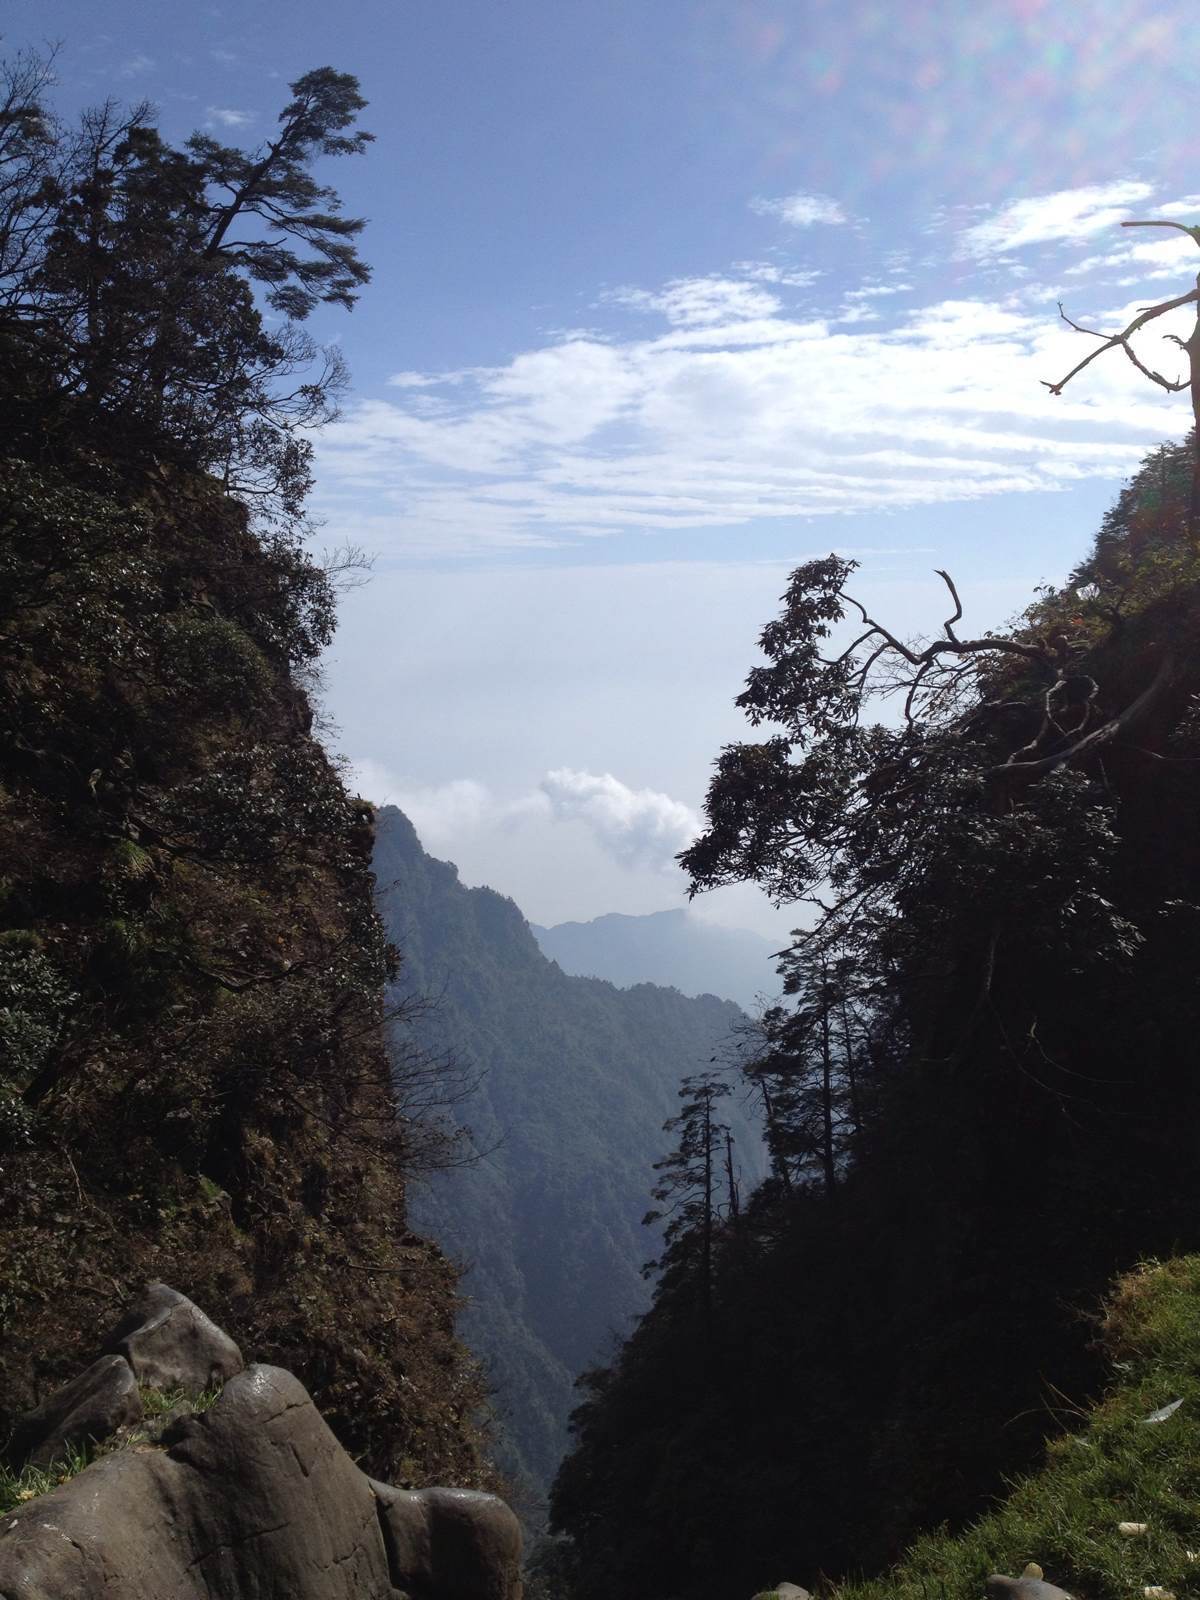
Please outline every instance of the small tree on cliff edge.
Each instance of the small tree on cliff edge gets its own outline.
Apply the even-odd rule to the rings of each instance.
[[[1200,538],[1200,277],[1198,273],[1194,288],[1184,294],[1141,308],[1136,316],[1120,331],[1110,334],[1083,327],[1066,315],[1061,301],[1058,308],[1063,321],[1074,330],[1101,341],[1097,347],[1057,382],[1043,382],[1052,395],[1061,395],[1066,385],[1101,355],[1120,348],[1136,369],[1145,377],[1168,392],[1189,391],[1193,415],[1192,448],[1192,471],[1188,510],[1188,534],[1193,539]],[[1164,335],[1167,341],[1177,346],[1187,356],[1187,375],[1180,378],[1167,377],[1146,363],[1136,351],[1132,342],[1135,336],[1156,319],[1189,305],[1196,306],[1196,314],[1191,331],[1186,339],[1174,334]],[[1166,228],[1184,233],[1200,246],[1200,226],[1190,226],[1164,219],[1126,221],[1120,225],[1127,228]]]

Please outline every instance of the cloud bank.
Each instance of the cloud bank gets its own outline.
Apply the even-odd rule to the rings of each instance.
[[[700,832],[700,818],[692,808],[655,789],[631,787],[609,773],[597,774],[564,766],[547,772],[537,786],[508,799],[473,779],[456,779],[440,785],[413,785],[369,758],[349,761],[349,782],[360,794],[378,804],[395,804],[411,819],[425,847],[435,852],[452,848],[466,837],[487,833],[495,834],[533,822],[540,829],[570,823],[583,827],[611,860],[626,870],[650,869],[677,875],[676,857]]]
[[[649,866],[674,869],[674,857],[697,837],[701,820],[691,808],[665,794],[648,788],[633,789],[608,773],[598,775],[565,767],[548,772],[539,788],[550,804],[550,815],[557,820],[578,821],[586,825],[613,859],[624,867]]]

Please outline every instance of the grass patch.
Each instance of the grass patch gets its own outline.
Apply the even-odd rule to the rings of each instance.
[[[0,1515],[5,1514],[70,1480],[95,1460],[95,1451],[90,1445],[68,1446],[63,1459],[43,1468],[27,1466],[17,1473],[0,1464]]]
[[[217,1386],[196,1394],[179,1387],[163,1389],[139,1383],[139,1394],[141,1399],[144,1419],[150,1423],[175,1411],[188,1414],[199,1414],[210,1409],[222,1392],[222,1386]]]
[[[138,1385],[143,1411],[143,1425],[125,1429],[108,1440],[67,1446],[63,1458],[44,1468],[27,1466],[17,1473],[0,1463],[0,1516],[67,1482],[96,1460],[130,1447],[145,1447],[152,1441],[147,1426],[173,1413],[195,1415],[209,1410],[223,1391],[220,1385],[196,1394],[180,1388],[161,1389],[146,1385]]]
[[[1120,1281],[1108,1307],[1103,1338],[1113,1362],[1114,1383],[1080,1432],[1051,1442],[1043,1470],[1015,1482],[996,1510],[959,1535],[936,1533],[920,1539],[896,1568],[876,1581],[838,1586],[837,1600],[979,1600],[988,1573],[1020,1574],[1028,1562],[1039,1563],[1049,1581],[1089,1600],[1140,1600],[1144,1590],[1156,1585],[1181,1597],[1200,1593],[1200,1255],[1149,1263]],[[1147,1423],[1144,1419],[1179,1399],[1183,1403],[1165,1420]],[[1145,1524],[1145,1532],[1122,1533],[1119,1524]]]

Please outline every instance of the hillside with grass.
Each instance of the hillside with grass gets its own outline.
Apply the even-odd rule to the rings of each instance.
[[[1087,1413],[1063,1406],[1054,1419],[1066,1429],[1051,1441],[1044,1466],[1017,1481],[995,1510],[958,1535],[934,1534],[920,1539],[898,1566],[876,1581],[836,1585],[839,1600],[979,1600],[990,1573],[1018,1575],[1032,1562],[1043,1570],[1046,1580],[1090,1600],[1192,1595],[1200,1581],[1200,1257],[1190,1256],[1145,1265],[1117,1282],[1097,1334],[1110,1374],[1102,1400]],[[1054,1397],[1047,1397],[1048,1414],[1054,1416]]]

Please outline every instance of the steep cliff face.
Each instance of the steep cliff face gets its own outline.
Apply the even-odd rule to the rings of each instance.
[[[371,903],[369,814],[350,799],[310,730],[302,675],[333,629],[329,584],[289,539],[250,531],[244,509],[203,476],[160,468],[134,473],[64,448],[54,464],[8,461],[0,474],[0,1332],[0,1428],[79,1367],[78,1340],[100,1301],[144,1278],[167,1278],[204,1303],[243,1343],[301,1376],[341,1438],[371,1470],[399,1481],[474,1481],[481,1470],[468,1417],[480,1394],[475,1370],[453,1336],[454,1274],[441,1255],[405,1225],[404,1144],[394,1124],[380,1027],[382,990],[392,958]]]
[[[661,1125],[677,1112],[679,1079],[706,1067],[742,1018],[737,1006],[709,995],[695,999],[644,983],[624,991],[600,980],[568,976],[543,955],[516,905],[489,889],[463,887],[453,866],[426,856],[408,819],[392,807],[378,813],[375,867],[384,922],[404,954],[396,996],[419,994],[432,1002],[416,1026],[431,1048],[449,1052],[474,1087],[452,1114],[470,1127],[481,1160],[436,1179],[415,1197],[421,1224],[467,1264],[464,1336],[487,1362],[504,1435],[505,1465],[538,1489],[544,1488],[563,1449],[575,1375],[624,1332],[649,1300],[641,1264],[657,1253],[657,1237],[643,1225],[654,1166],[671,1142]],[[730,1113],[747,1182],[761,1175],[758,1138],[734,1104]]]

